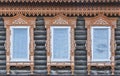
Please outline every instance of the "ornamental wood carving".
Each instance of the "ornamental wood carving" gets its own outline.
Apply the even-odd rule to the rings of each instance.
[[[47,55],[47,68],[48,74],[50,74],[51,68],[52,66],[56,66],[61,67],[70,66],[71,68],[72,76],[74,73],[74,54],[75,46],[74,33],[74,29],[76,26],[76,17],[67,17],[61,14],[56,15],[58,16],[52,17],[46,17],[44,18],[45,22],[45,26],[47,30],[47,39],[46,43]],[[71,47],[70,54],[70,62],[63,62],[65,61],[61,62],[52,62],[51,59],[51,55],[52,57],[51,52],[51,48],[50,50],[51,46],[50,43],[51,43],[50,39],[51,41],[51,36],[50,38],[51,34],[50,31],[51,33],[50,27],[52,26],[70,26],[71,28],[70,27],[71,31],[70,35],[71,33],[71,39],[70,37],[71,42],[71,46],[69,47]]]
[[[87,39],[86,43],[87,55],[87,65],[88,75],[90,75],[91,67],[94,66],[102,67],[105,66],[110,66],[111,67],[112,75],[114,75],[115,61],[115,47],[116,49],[115,44],[116,46],[115,37],[115,33],[114,35],[116,26],[117,18],[109,18],[103,15],[104,14],[99,14],[98,16],[91,18],[85,18],[85,23],[87,30]],[[111,48],[110,51],[111,49],[110,54],[111,52],[110,58],[110,62],[96,62],[98,61],[94,62],[92,60],[92,53],[91,49],[92,51],[91,46],[92,43],[91,38],[91,27],[94,26],[110,26],[111,28],[111,33],[110,48]]]
[[[10,66],[18,66],[16,67],[30,66],[31,70],[30,68],[31,74],[33,74],[34,68],[34,34],[35,22],[36,18],[32,17],[29,18],[22,15],[23,14],[19,14],[13,17],[4,17],[4,22],[6,30],[6,40],[5,44],[6,50],[6,66],[7,74],[10,74]],[[20,62],[15,61],[17,62],[12,62],[10,59],[10,55],[11,57],[10,52],[11,52],[10,47],[10,43],[11,45],[10,40],[10,33],[11,35],[10,27],[13,26],[30,26],[29,30],[30,32],[30,42],[29,46],[30,44],[29,51],[29,57],[30,59],[29,60],[31,61],[27,62],[18,61]]]
[[[54,21],[53,24],[68,24],[68,22],[62,18],[60,17]]]
[[[15,20],[11,23],[14,24],[28,24],[26,21],[20,18],[19,18]]]
[[[100,13],[104,13],[107,16],[120,16],[120,5],[115,4],[114,6],[112,5],[89,5],[81,4],[80,6],[74,5],[69,5],[69,4],[65,6],[61,6],[61,8],[58,4],[58,6],[53,5],[49,5],[49,4],[45,6],[43,5],[36,5],[31,3],[30,5],[25,4],[22,6],[18,6],[12,5],[14,6],[6,5],[0,5],[0,15],[3,16],[3,15],[5,16],[9,16],[13,15],[13,16],[20,13],[25,15],[34,16],[39,16],[37,15],[46,16],[55,16],[60,13],[62,13],[66,15],[67,17],[67,15],[72,16],[95,16]]]

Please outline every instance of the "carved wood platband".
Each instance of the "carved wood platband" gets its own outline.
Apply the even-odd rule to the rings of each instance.
[[[6,66],[7,74],[10,74],[10,66],[16,66],[20,67],[25,66],[30,66],[31,70],[30,68],[31,74],[33,74],[34,68],[34,34],[35,22],[36,18],[32,17],[29,18],[24,16],[20,14],[16,15],[18,16],[10,17],[4,17],[4,22],[6,30],[6,41],[5,45],[6,49]],[[30,39],[30,49],[29,47],[30,51],[29,49],[30,53],[29,58],[30,58],[30,62],[11,62],[10,59],[10,50],[11,52],[10,47],[10,37],[11,31],[10,30],[10,26],[30,26],[30,30],[29,28],[30,32],[30,37],[29,35]]]
[[[91,18],[85,18],[85,23],[87,30],[87,42],[86,40],[87,47],[86,45],[87,53],[87,64],[88,70],[87,68],[88,72],[88,75],[90,75],[91,66],[100,66],[98,67],[105,66],[110,66],[111,67],[112,75],[114,75],[115,60],[114,56],[115,58],[115,47],[116,49],[115,44],[116,44],[115,42],[115,38],[114,34],[115,36],[114,32],[115,34],[114,30],[115,32],[117,18],[109,18],[103,15],[104,14],[99,14],[98,16]],[[110,26],[111,28],[111,38],[110,42],[111,42],[110,46],[111,50],[111,58],[109,63],[105,62],[92,62],[91,58],[92,59],[91,43],[91,27],[93,26]]]
[[[67,17],[62,14],[60,14],[54,17],[46,17],[44,18],[45,22],[45,26],[47,30],[47,39],[46,43],[47,55],[47,70],[49,75],[50,73],[51,68],[49,67],[54,66],[60,66],[58,67],[66,66],[70,66],[71,68],[72,76],[74,73],[74,53],[75,47],[74,32],[74,28],[76,28],[76,17]],[[71,41],[71,48],[70,52],[71,52],[70,58],[70,62],[52,62],[51,59],[51,48],[50,50],[51,47],[50,42],[51,44],[50,39],[51,38],[50,35],[51,34],[50,31],[51,33],[50,28],[52,26],[70,26],[71,28],[71,39],[70,37]]]

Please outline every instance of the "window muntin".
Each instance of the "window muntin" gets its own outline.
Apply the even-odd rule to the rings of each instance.
[[[108,26],[95,26],[93,27],[92,28],[92,34],[91,32],[92,36],[91,34],[92,38],[92,61],[110,61],[110,33],[111,35],[110,27]]]
[[[10,41],[11,45],[10,47],[11,53],[11,61],[29,61],[29,26],[12,26],[10,27],[11,31]]]
[[[51,29],[51,45],[52,55],[52,59],[50,60],[55,61],[70,61],[70,27],[68,26],[52,26]]]

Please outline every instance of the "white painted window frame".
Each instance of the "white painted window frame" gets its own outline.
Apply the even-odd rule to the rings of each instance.
[[[30,52],[29,49],[30,45],[29,47],[30,41],[30,26],[11,26],[10,29],[11,30],[10,41],[11,46],[10,47],[10,54],[11,58],[10,61],[15,61],[19,62],[26,61],[24,62],[29,61],[30,61],[29,56]],[[26,58],[21,59],[23,58],[13,58],[13,42],[12,44],[13,40],[13,35],[14,37],[13,29],[16,28],[27,28],[27,31],[28,41],[27,45],[28,43],[27,51],[28,55],[27,53],[27,58],[25,59]]]
[[[93,54],[94,54],[93,51],[94,46],[93,45],[94,39],[93,41],[94,29],[100,28],[98,29],[102,28],[100,29],[104,28],[108,29],[109,32],[108,37],[108,41],[109,39],[108,44],[109,44],[110,44],[111,40],[111,27],[109,26],[95,26],[91,27],[91,40],[92,46],[91,44],[92,52],[92,61],[101,61],[99,62],[106,61],[110,61],[111,53],[111,46],[110,45],[108,46],[108,50],[109,54],[108,52],[109,57],[108,58],[110,59],[96,59],[98,60],[94,59]]]
[[[71,27],[69,26],[51,26],[51,50],[52,54],[51,61],[55,62],[53,61],[58,62],[63,62],[70,61],[70,53],[71,49],[70,51],[71,47],[71,35],[70,30],[71,32]],[[68,46],[69,44],[68,50],[69,48],[68,53],[68,58],[66,59],[60,59],[54,58],[53,54],[54,56],[53,47],[54,49],[53,45],[54,47],[53,40],[54,35],[53,37],[54,29],[54,28],[58,28],[62,29],[63,28],[67,28],[68,30]]]

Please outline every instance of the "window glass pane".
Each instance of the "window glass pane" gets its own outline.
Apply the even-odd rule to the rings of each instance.
[[[16,58],[21,59],[28,59],[28,29],[26,28],[13,28],[13,32],[12,37],[13,35],[12,39],[12,43],[13,45],[12,49],[13,53],[12,51],[12,57],[18,59]]]
[[[93,33],[93,60],[101,60],[99,61],[104,60],[109,60],[109,55],[110,49],[109,46],[110,48],[110,44],[109,40],[110,42],[109,35],[109,28],[94,28]]]
[[[69,41],[70,43],[69,34],[69,29],[67,28],[54,28],[53,31],[53,41],[52,39],[53,45],[53,59],[61,59],[68,60],[69,58],[69,54],[70,48],[69,50],[70,45]]]

